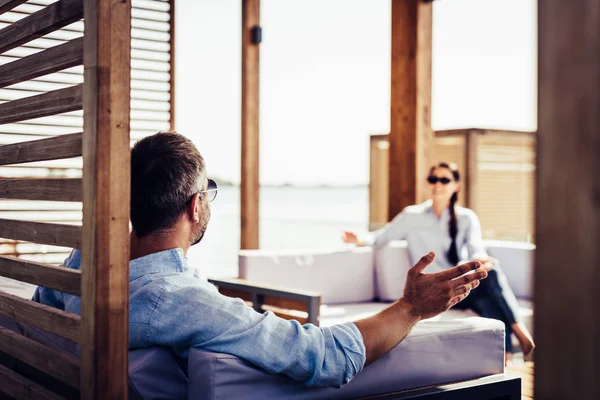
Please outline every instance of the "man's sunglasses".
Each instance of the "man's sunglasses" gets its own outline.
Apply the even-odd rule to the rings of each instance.
[[[441,177],[433,176],[434,175],[427,177],[427,181],[432,185],[437,183],[438,182],[439,182],[444,185],[449,184],[452,180],[446,177]]]
[[[207,195],[209,202],[211,202],[216,198],[218,190],[218,186],[217,186],[216,182],[211,179],[208,179],[208,183],[207,188],[206,190],[200,190],[199,193],[207,193]]]

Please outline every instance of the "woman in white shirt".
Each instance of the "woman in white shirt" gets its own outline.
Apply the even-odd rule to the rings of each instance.
[[[482,237],[479,219],[473,211],[456,205],[460,183],[460,174],[455,164],[440,163],[430,169],[428,180],[431,190],[431,199],[424,203],[407,207],[389,223],[382,228],[368,235],[364,240],[359,240],[354,232],[344,232],[343,237],[344,242],[359,245],[384,245],[394,240],[407,240],[409,253],[413,259],[434,250],[438,256],[428,268],[430,272],[445,270],[467,260],[479,260],[485,265],[489,267],[488,278],[482,281],[479,287],[471,291],[470,295],[455,307],[462,309],[471,308],[481,316],[502,320],[506,326],[506,343],[507,361],[512,356],[511,332],[516,335],[524,354],[527,358],[535,347],[531,335],[519,318],[519,305],[497,261],[488,256],[482,244]]]

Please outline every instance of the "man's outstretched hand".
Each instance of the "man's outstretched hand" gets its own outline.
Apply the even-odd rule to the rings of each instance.
[[[487,278],[487,273],[480,261],[474,261],[437,273],[423,273],[424,269],[435,260],[435,253],[431,252],[424,256],[409,270],[404,290],[404,300],[411,308],[411,312],[420,319],[425,319],[433,317],[447,310],[467,297],[471,290],[478,286],[480,280]]]

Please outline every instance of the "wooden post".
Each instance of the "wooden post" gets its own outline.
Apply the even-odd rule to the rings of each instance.
[[[169,52],[170,56],[170,88],[169,92],[170,98],[170,130],[175,132],[175,85],[176,81],[175,66],[175,31],[176,27],[175,22],[175,0],[169,0],[170,34],[169,45],[170,43],[170,48]]]
[[[260,0],[242,0],[242,76],[241,157],[241,236],[240,249],[257,249],[259,245],[259,194],[260,190],[259,177],[259,43],[256,43],[256,33],[260,26]]]
[[[583,0],[575,2],[556,0],[538,1],[539,79],[538,134],[537,138],[536,223],[537,246],[535,272],[535,337],[537,341],[535,373],[535,400],[556,399],[600,399],[600,352],[600,313],[597,308],[600,303],[600,189],[597,177],[600,166],[600,36],[597,31],[600,24],[600,3],[596,0]]]
[[[131,0],[84,0],[84,124],[83,147],[83,228],[82,261],[82,339],[81,356],[82,360],[81,397],[85,399],[126,398],[128,393],[127,376],[128,353],[129,214],[130,192],[130,80]]]
[[[481,133],[481,131],[474,129],[470,129],[465,132],[465,171],[461,171],[464,175],[463,183],[465,191],[466,207],[467,207],[477,212],[478,206],[477,202],[478,196],[478,164],[477,166],[479,140]]]
[[[405,207],[425,199],[427,195],[426,176],[429,165],[433,158],[433,133],[431,127],[431,69],[432,47],[432,4],[414,0],[392,0],[391,61],[391,107],[389,165],[389,220],[396,216]]]

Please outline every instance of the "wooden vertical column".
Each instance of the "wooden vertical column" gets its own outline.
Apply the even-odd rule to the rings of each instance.
[[[426,178],[427,170],[432,159],[433,143],[433,132],[431,128],[431,72],[432,50],[432,4],[416,0],[392,0],[391,53],[391,115],[389,141],[389,212],[388,219],[391,219],[405,207],[425,199],[427,194]]]
[[[82,260],[82,338],[81,357],[82,361],[81,398],[85,399],[126,398],[128,393],[127,376],[128,354],[129,212],[130,192],[130,149],[129,145],[131,8],[131,0],[84,0],[84,123],[83,146],[83,227]]]
[[[242,75],[241,160],[241,236],[240,249],[257,249],[259,245],[259,194],[260,190],[259,177],[259,45],[256,32],[260,25],[260,0],[242,0]]]
[[[583,0],[575,2],[556,0],[538,1],[538,35],[539,41],[538,68],[539,86],[536,215],[537,250],[535,260],[535,337],[537,341],[535,373],[535,400],[556,399],[600,399],[600,347],[600,186],[597,175],[600,169],[600,3],[596,0]]]
[[[175,132],[175,85],[176,81],[175,60],[175,38],[176,34],[175,15],[175,0],[169,0],[170,33],[170,37],[169,42],[170,48],[169,52],[170,58],[170,88],[169,92],[170,98],[170,130]]]

